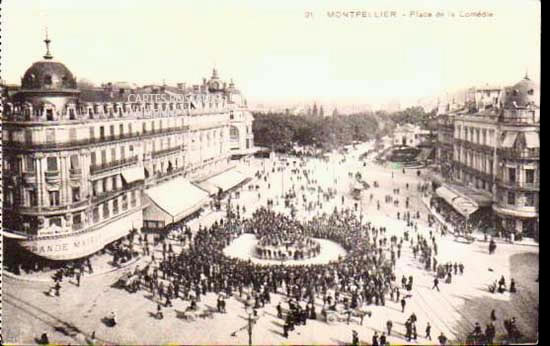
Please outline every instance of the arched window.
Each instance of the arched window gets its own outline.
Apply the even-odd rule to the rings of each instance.
[[[53,82],[52,81],[52,76],[50,75],[46,75],[44,78],[44,84],[47,86],[51,86]]]

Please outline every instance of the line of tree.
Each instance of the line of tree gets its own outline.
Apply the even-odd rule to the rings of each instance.
[[[291,150],[294,144],[305,146],[313,146],[325,150],[330,150],[343,145],[348,145],[356,141],[362,142],[383,137],[392,134],[393,130],[398,124],[407,123],[417,124],[423,127],[427,127],[433,114],[427,113],[420,107],[412,107],[398,112],[388,113],[384,111],[366,112],[348,115],[340,115],[336,112],[330,117],[321,117],[312,115],[296,116],[283,113],[254,113],[254,120],[252,128],[254,135],[254,140],[257,145],[271,148],[279,152],[287,152]]]

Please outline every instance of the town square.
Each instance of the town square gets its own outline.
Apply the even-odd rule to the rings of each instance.
[[[534,344],[539,341],[540,62],[540,4],[498,6],[402,8],[345,8],[303,7],[299,4],[253,5],[240,1],[218,5],[160,2],[157,8],[145,2],[111,4],[67,5],[62,1],[8,5],[6,70],[0,81],[2,105],[2,199],[2,344],[109,345],[449,345]],[[511,36],[525,38],[513,55],[497,33],[507,29],[513,17],[522,23]],[[490,58],[463,59],[462,44]],[[423,13],[471,13],[472,15],[436,19]],[[137,22],[148,24],[129,37],[126,30]],[[367,13],[364,21],[349,21],[347,13]],[[492,47],[471,42],[496,41]],[[103,22],[91,30],[88,23]],[[398,38],[401,46],[387,44]],[[352,42],[370,42],[363,47]]]

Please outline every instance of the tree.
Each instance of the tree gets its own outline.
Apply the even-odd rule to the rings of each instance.
[[[318,109],[316,103],[314,103],[313,108],[312,114],[313,116],[317,116],[318,114]]]
[[[337,108],[335,107],[332,113],[333,118],[334,117],[339,115]]]
[[[322,105],[321,104],[319,111],[319,113],[320,117],[324,117],[324,110]]]

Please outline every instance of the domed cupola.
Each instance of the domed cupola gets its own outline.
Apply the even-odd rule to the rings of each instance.
[[[26,71],[22,79],[22,90],[56,90],[77,89],[77,84],[75,78],[69,69],[63,64],[53,60],[49,47],[51,40],[46,36],[45,42],[47,50],[46,54],[43,56],[44,60],[33,63]]]
[[[208,82],[208,90],[211,92],[218,92],[223,91],[223,84],[218,75],[216,68],[213,68],[212,76]]]
[[[514,85],[505,89],[505,95],[504,108],[513,109],[526,108],[532,106],[538,106],[540,98],[540,90],[536,83],[535,83],[526,75],[523,79]]]
[[[42,121],[75,120],[77,116],[80,92],[77,87],[76,79],[68,68],[63,64],[53,60],[49,46],[51,41],[46,34],[45,42],[46,46],[46,54],[42,57],[45,59],[34,63],[26,70],[21,82],[21,88],[13,97],[15,102],[20,104],[24,108],[25,120]]]

